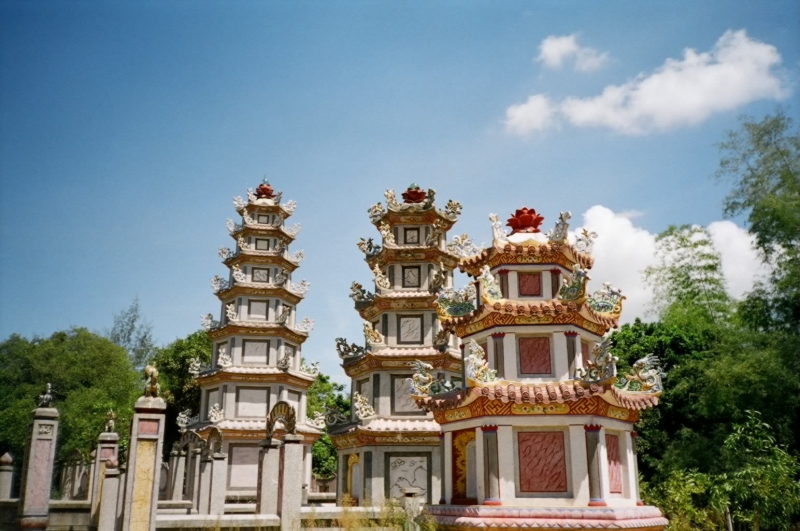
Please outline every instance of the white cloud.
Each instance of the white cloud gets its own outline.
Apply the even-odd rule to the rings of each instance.
[[[540,43],[537,61],[542,62],[545,66],[555,69],[561,68],[566,61],[574,59],[574,68],[579,71],[586,72],[597,70],[601,68],[607,63],[609,54],[605,52],[601,53],[591,47],[583,47],[578,44],[577,33],[566,36],[549,36]]]
[[[559,103],[551,103],[547,124],[556,126],[559,115],[576,127],[604,127],[624,134],[639,135],[699,124],[714,114],[732,110],[757,100],[786,98],[790,91],[777,71],[782,58],[774,46],[749,38],[744,30],[728,31],[721,36],[711,51],[699,53],[692,49],[685,49],[682,59],[669,59],[651,73],[641,74],[631,81],[618,85],[608,85],[599,95],[585,98],[568,97]],[[523,135],[536,131],[543,131],[542,127],[525,129],[524,123],[536,123],[536,116],[527,116],[518,118],[517,127],[506,126],[510,133]],[[524,105],[508,107],[507,114],[512,109],[525,110]],[[528,115],[536,111],[532,108],[527,110]],[[552,59],[558,55],[553,52]]]
[[[513,133],[522,135],[534,131],[542,131],[552,126],[555,115],[556,109],[547,97],[540,94],[531,96],[524,104],[510,106],[506,111],[506,121],[505,123],[507,130]]]
[[[595,264],[589,273],[592,279],[589,284],[589,291],[601,288],[603,282],[609,282],[621,289],[626,297],[623,307],[622,322],[632,322],[636,317],[645,318],[652,298],[652,293],[643,281],[642,274],[645,268],[656,263],[655,254],[656,249],[655,234],[634,225],[630,217],[626,217],[625,213],[616,213],[604,206],[597,205],[588,209],[583,215],[583,226],[598,233],[593,253]],[[766,272],[752,246],[752,236],[730,221],[716,221],[707,226],[715,246],[722,258],[722,267],[728,293],[732,296],[738,298],[751,289],[757,278]]]

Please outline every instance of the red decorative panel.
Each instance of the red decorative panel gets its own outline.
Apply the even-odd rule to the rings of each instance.
[[[541,296],[542,292],[541,273],[524,273],[520,272],[518,275],[518,280],[519,296]]]
[[[140,419],[138,427],[138,433],[146,435],[157,435],[159,431],[159,421],[155,419]]]
[[[518,342],[520,365],[520,372],[523,374],[551,374],[550,337],[520,337]]]
[[[622,474],[619,449],[619,437],[616,435],[606,434],[605,439],[606,443],[609,477],[609,489],[611,493],[622,493]]]
[[[564,432],[541,432],[518,432],[518,443],[519,489],[522,492],[534,493],[541,492],[568,492]]]

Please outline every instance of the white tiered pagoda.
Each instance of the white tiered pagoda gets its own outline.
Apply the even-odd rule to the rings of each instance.
[[[285,227],[285,222],[295,210],[296,203],[291,201],[281,204],[281,192],[276,193],[266,180],[254,191],[248,189],[248,200],[234,197],[234,206],[242,221],[238,224],[229,219],[226,225],[236,243],[235,250],[221,248],[218,253],[230,271],[228,280],[215,275],[211,284],[221,303],[220,320],[216,322],[210,314],[204,318],[204,325],[213,344],[211,367],[198,368],[196,379],[202,391],[199,416],[185,422],[185,429],[195,431],[203,438],[215,426],[223,435],[223,451],[227,453],[229,466],[227,493],[243,499],[254,497],[257,490],[259,443],[266,436],[266,417],[277,401],[286,401],[297,410],[297,433],[304,436],[304,482],[310,485],[312,465],[311,446],[322,433],[307,420],[307,391],[318,375],[316,364],[308,366],[302,361],[301,348],[313,326],[313,320],[297,318],[297,305],[301,302],[309,287],[307,281],[293,282],[292,275],[303,258],[303,251],[289,253],[289,247],[299,231],[299,225]]]
[[[512,233],[506,233],[497,217],[492,215],[493,245],[459,261],[459,269],[476,279],[460,292],[442,292],[436,302],[443,328],[453,331],[467,346],[464,358],[466,379],[462,388],[445,391],[422,389],[416,398],[425,411],[433,412],[444,434],[443,447],[445,467],[443,504],[427,509],[439,528],[449,530],[484,528],[569,529],[663,529],[667,522],[657,508],[644,506],[639,497],[634,424],[641,410],[655,406],[662,391],[660,370],[653,355],[637,361],[629,372],[619,377],[607,333],[618,326],[624,295],[608,283],[593,293],[587,292],[594,234],[584,229],[571,244],[568,232],[569,212],[562,212],[553,230],[546,235],[538,229],[544,218],[533,209],[521,208],[507,221]],[[424,371],[415,377],[430,379]]]
[[[358,505],[380,505],[384,499],[401,497],[404,488],[418,488],[426,503],[438,502],[441,495],[442,459],[440,447],[440,428],[431,415],[418,409],[413,398],[415,385],[432,385],[440,391],[461,383],[461,355],[455,338],[441,329],[434,304],[438,290],[452,288],[452,273],[464,251],[465,242],[459,237],[448,243],[446,237],[460,213],[461,204],[450,200],[444,209],[436,209],[433,190],[424,191],[413,183],[398,202],[394,191],[386,191],[386,210],[379,202],[368,210],[371,220],[382,235],[382,245],[375,245],[371,239],[364,239],[358,244],[372,273],[376,292],[370,293],[355,281],[350,292],[356,308],[364,322],[365,344],[348,343],[344,338],[337,339],[337,348],[345,371],[352,381],[353,410],[350,419],[341,419],[343,424],[328,427],[339,456],[338,492],[340,501],[347,499]],[[436,382],[412,382],[413,373],[421,366],[428,367],[437,375]]]

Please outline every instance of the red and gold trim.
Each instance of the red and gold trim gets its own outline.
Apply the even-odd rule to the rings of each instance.
[[[253,336],[259,337],[270,336],[278,337],[286,339],[296,343],[301,344],[307,339],[308,335],[302,335],[289,329],[284,325],[280,325],[262,328],[260,327],[249,326],[245,324],[233,324],[229,323],[221,328],[214,330],[208,332],[208,337],[213,341],[236,335]]]

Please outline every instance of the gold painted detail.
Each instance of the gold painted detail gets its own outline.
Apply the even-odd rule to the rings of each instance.
[[[459,409],[450,410],[446,411],[444,416],[445,420],[449,422],[454,421],[466,419],[470,418],[471,414],[468,408],[457,408]]]
[[[628,420],[630,416],[630,412],[628,409],[622,408],[617,407],[609,405],[607,416],[611,418],[622,420]]]
[[[469,429],[459,433],[453,438],[454,453],[456,457],[455,462],[455,483],[454,488],[456,492],[466,497],[467,487],[467,445],[476,439],[476,433],[474,429]]]
[[[527,404],[515,404],[517,403],[511,405],[511,413],[515,415],[535,415],[558,414],[568,414],[570,410],[569,404],[538,404],[534,405],[526,403]]]

